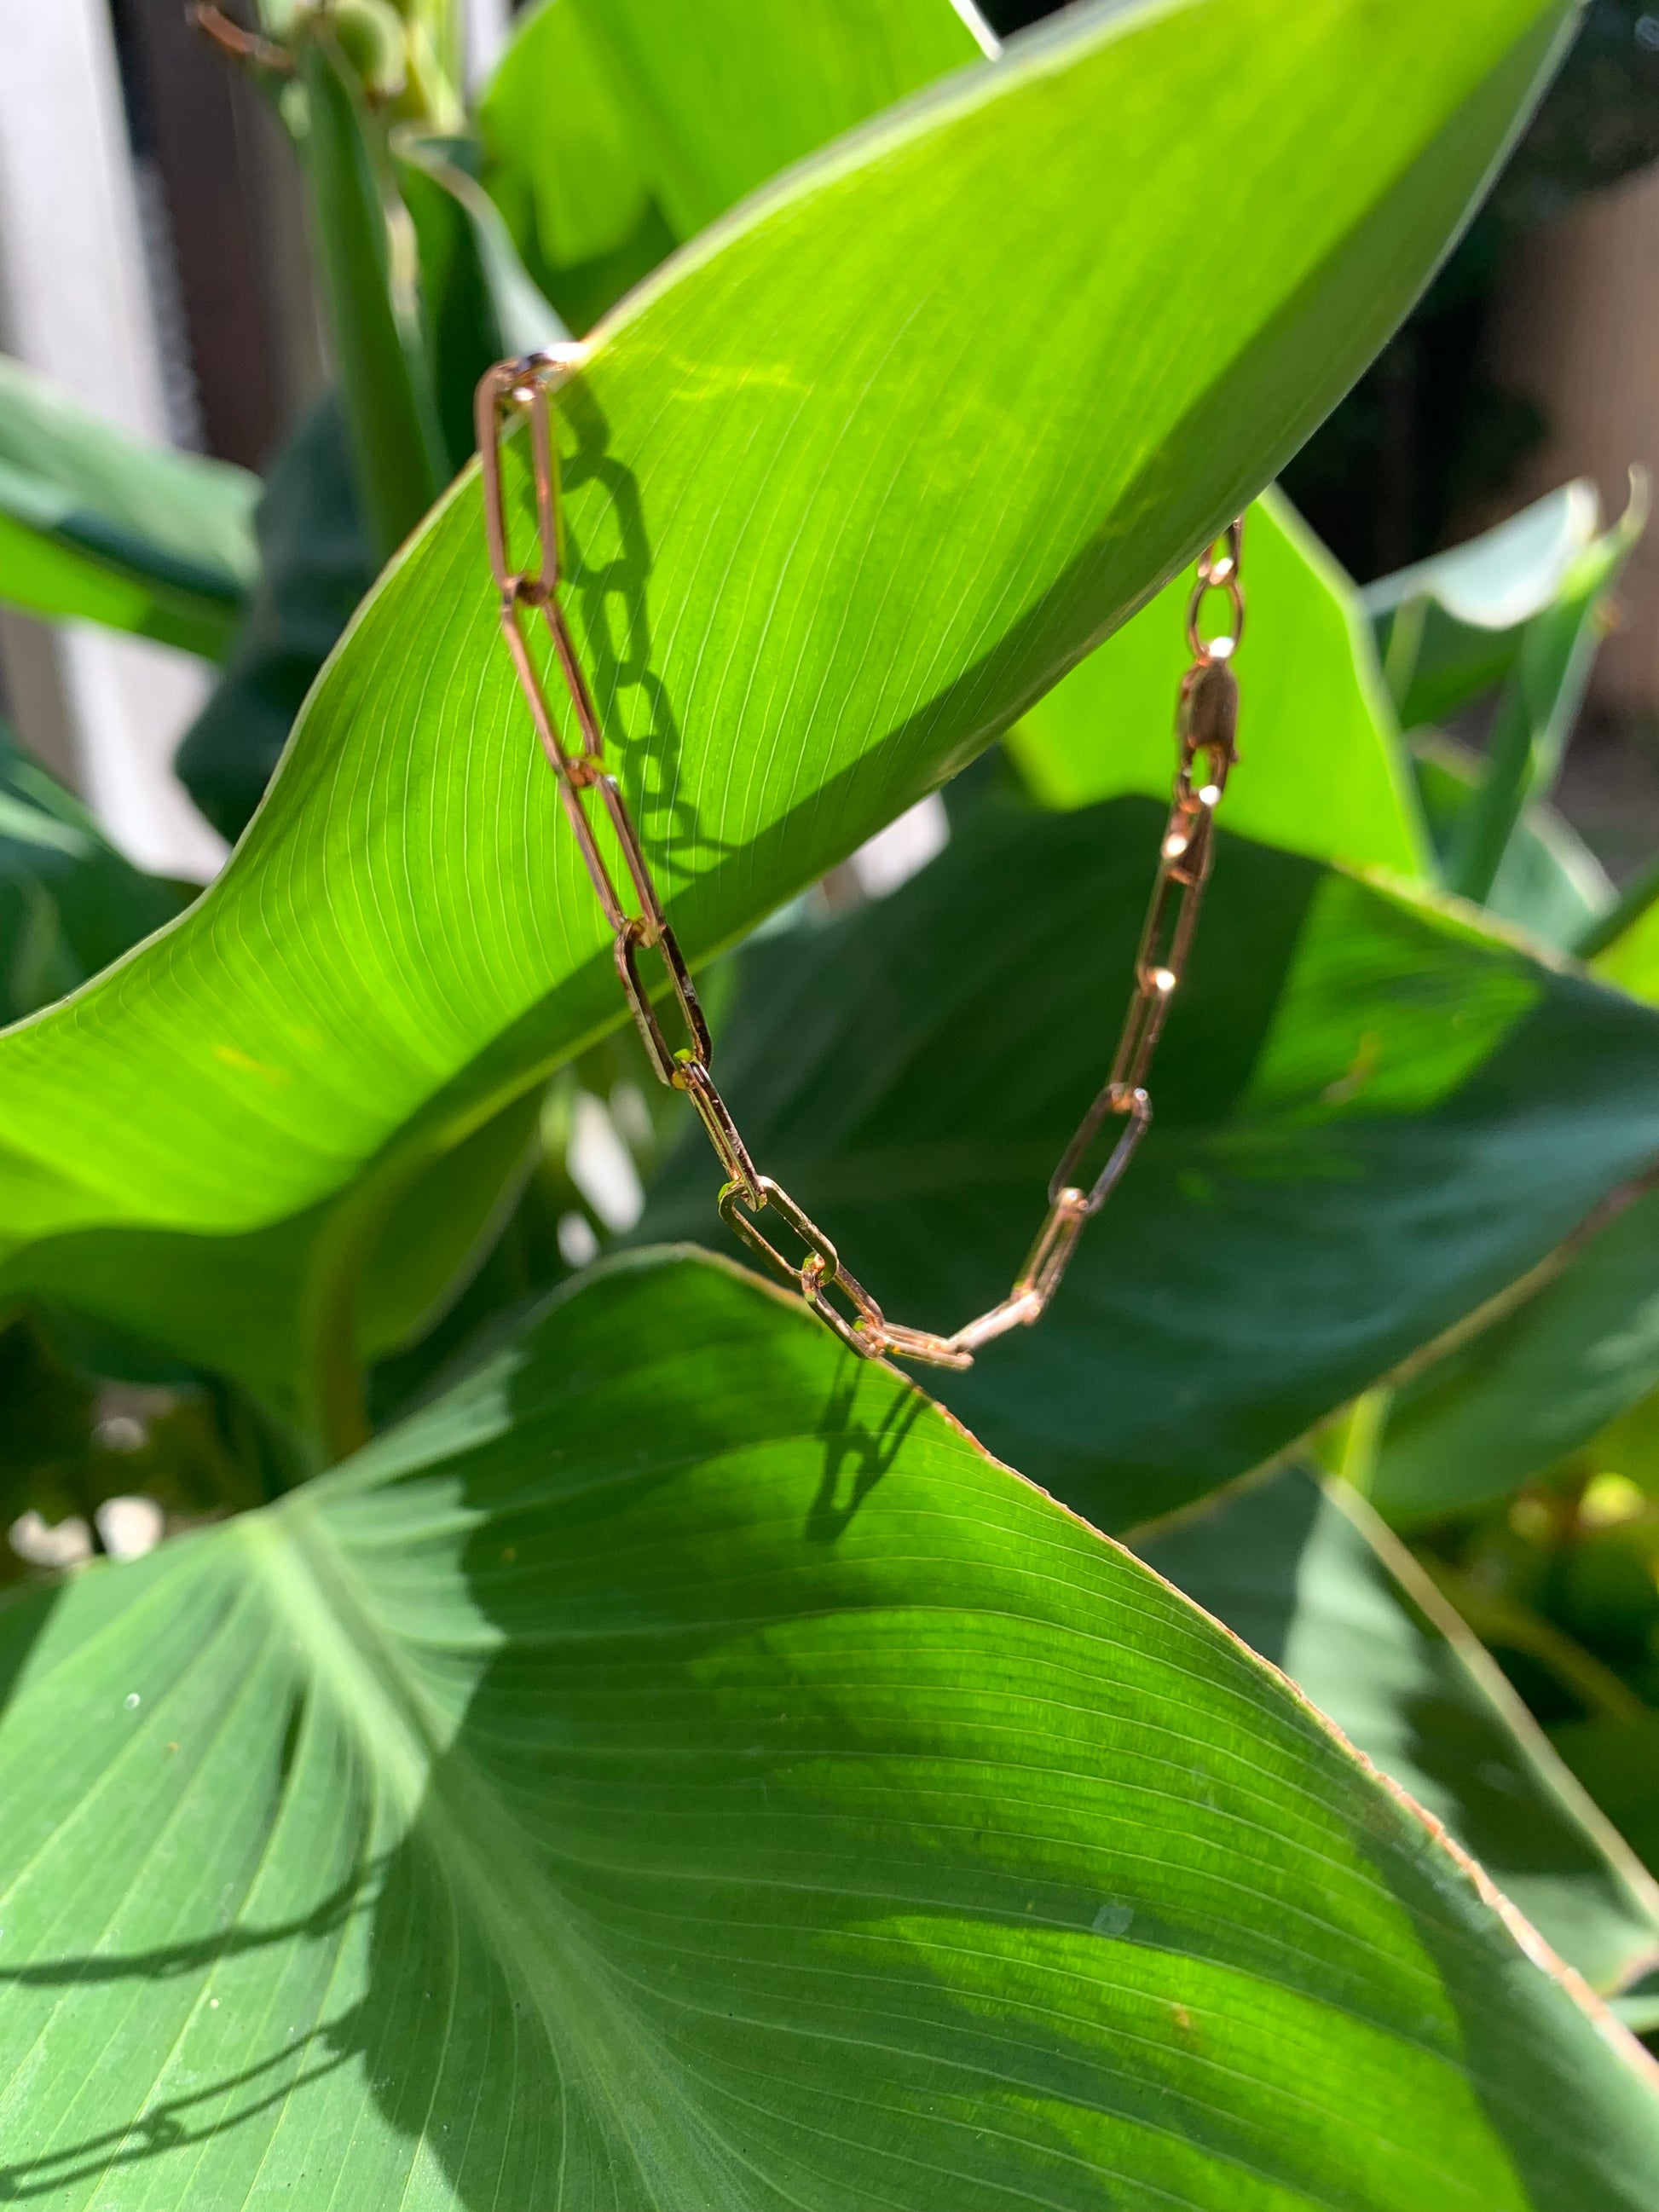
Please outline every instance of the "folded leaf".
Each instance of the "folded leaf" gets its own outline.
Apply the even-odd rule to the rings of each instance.
[[[1530,1931],[1506,1927],[1480,1882],[1270,1671],[1154,1576],[993,1462],[892,1373],[852,1362],[802,1312],[718,1265],[657,1261],[602,1274],[509,1341],[471,1380],[337,1476],[127,1568],[89,1571],[58,1594],[0,1605],[0,1665],[16,1678],[1,1725],[1,2106],[12,2193],[64,2208],[114,2191],[131,2212],[398,2204],[413,2212],[560,2203],[566,2212],[884,2205],[902,2212],[1151,2207],[1636,2212],[1650,2202],[1659,2106],[1637,2047],[1582,2011]]]
[[[1564,1766],[1503,1675],[1387,1528],[1347,1486],[1291,1466],[1237,1486],[1164,1528],[1156,1525],[1132,1539],[1137,1553],[1285,1671],[1363,1753],[1449,1828],[1559,1953],[1599,1990],[1613,1990],[1659,1955],[1659,1887]]]
[[[1377,670],[1369,628],[1352,586],[1281,495],[1269,492],[1253,506],[1246,531],[1247,648],[1238,665],[1248,690],[1248,726],[1241,740],[1248,769],[1230,793],[1228,817],[1232,828],[1291,850],[1354,865],[1378,864],[1408,876],[1425,875],[1429,863],[1400,735]],[[1184,574],[1066,678],[1010,732],[1007,748],[1029,788],[1047,805],[1075,806],[1129,792],[1162,796],[1169,788],[1173,702],[1188,659],[1184,627],[1193,576]]]
[[[1156,1119],[1127,1175],[1086,1236],[1043,1322],[987,1346],[968,1374],[930,1373],[929,1383],[991,1446],[1102,1526],[1120,1530],[1256,1466],[1538,1263],[1604,1194],[1659,1154],[1659,1018],[1631,1001],[1540,962],[1443,908],[1224,835],[1195,947],[1149,1083]],[[722,1088],[755,1158],[820,1224],[893,1319],[953,1328],[1004,1296],[1039,1225],[1049,1175],[1109,1070],[1164,817],[1143,800],[1058,816],[993,805],[920,877],[878,906],[757,945],[717,1054]],[[714,1235],[713,1163],[695,1127],[653,1196],[641,1235]]]
[[[222,652],[256,567],[251,523],[258,480],[237,467],[146,444],[101,419],[21,364],[0,356],[0,602],[47,618],[83,620],[140,634],[214,658]]]
[[[1341,0],[1287,21],[1277,0],[1195,0],[1186,7],[1079,12],[797,170],[684,255],[604,331],[562,400],[573,617],[643,840],[693,960],[729,941],[983,747],[1261,487],[1409,305],[1525,109],[1571,16],[1562,0],[1472,0],[1452,21],[1428,0]],[[181,929],[69,1009],[0,1041],[0,1203],[10,1285],[38,1280],[51,1248],[80,1230],[101,1233],[79,1292],[94,1310],[118,1277],[107,1232],[199,1237],[219,1267],[228,1238],[327,1203],[373,1163],[385,1180],[474,1132],[618,1014],[610,940],[530,732],[497,629],[476,481],[464,477],[381,581],[313,695],[277,781],[235,859]],[[510,453],[516,528],[528,526],[529,489],[517,440]],[[153,1331],[183,1352],[193,1345],[158,1291]]]
[[[1507,677],[1515,664],[1526,624],[1553,602],[1573,566],[1596,538],[1601,519],[1600,497],[1593,483],[1579,478],[1470,541],[1371,583],[1360,596],[1376,627],[1379,649],[1403,724],[1411,728],[1447,719]]]

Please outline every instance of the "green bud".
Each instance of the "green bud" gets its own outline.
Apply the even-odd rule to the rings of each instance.
[[[324,15],[343,55],[370,96],[381,100],[396,99],[403,91],[407,76],[404,25],[396,9],[386,0],[335,0]]]

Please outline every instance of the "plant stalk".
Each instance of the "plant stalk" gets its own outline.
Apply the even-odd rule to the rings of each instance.
[[[1588,963],[1607,950],[1645,915],[1659,899],[1659,854],[1656,854],[1623,889],[1612,908],[1586,927],[1572,948],[1577,958]]]
[[[307,100],[307,125],[303,147],[319,261],[358,491],[376,556],[384,562],[434,502],[446,479],[435,411],[416,334],[406,328],[395,296],[388,202],[370,146],[358,95],[326,30],[313,29],[304,43],[301,73]]]

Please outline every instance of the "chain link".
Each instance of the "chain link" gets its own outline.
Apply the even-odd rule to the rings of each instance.
[[[551,395],[583,356],[577,345],[497,364],[479,382],[476,404],[487,540],[503,635],[567,817],[610,927],[618,979],[658,1079],[686,1093],[726,1176],[718,1198],[720,1218],[756,1256],[796,1288],[817,1316],[854,1352],[963,1370],[983,1345],[1041,1316],[1052,1299],[1085,1228],[1121,1181],[1152,1117],[1146,1079],[1172,999],[1182,980],[1212,862],[1214,815],[1236,757],[1238,690],[1231,664],[1243,636],[1242,520],[1234,522],[1200,556],[1185,623],[1192,662],[1181,684],[1176,714],[1177,761],[1172,800],[1133,970],[1134,986],[1107,1081],[1083,1117],[1049,1183],[1048,1213],[1006,1298],[948,1336],[888,1321],[876,1300],[848,1271],[830,1239],[773,1178],[758,1173],[713,1077],[710,1034],[618,781],[608,769],[598,715],[558,598],[562,558],[559,463]],[[530,422],[536,531],[533,566],[514,565],[502,472],[502,439],[521,416]],[[538,615],[549,634],[578,735],[568,746],[550,706],[524,624]],[[643,954],[657,956],[684,1042],[672,1042],[639,969]],[[619,852],[633,903],[619,890],[589,809],[590,794]],[[1085,1164],[1109,1122],[1119,1133],[1091,1184]],[[759,1224],[769,1213],[802,1249],[791,1260]],[[1205,635],[1206,602],[1218,593],[1225,601],[1227,627]]]

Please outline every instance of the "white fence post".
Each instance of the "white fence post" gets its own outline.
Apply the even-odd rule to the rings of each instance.
[[[106,0],[0,0],[0,343],[122,427],[162,441],[168,434],[159,351],[143,253],[137,194]],[[50,635],[36,625],[7,617],[3,635],[9,688],[26,739],[69,769],[113,838],[143,866],[204,879],[222,858],[223,843],[196,813],[170,772],[171,750],[206,689],[207,673],[195,659],[138,641],[88,630]]]

